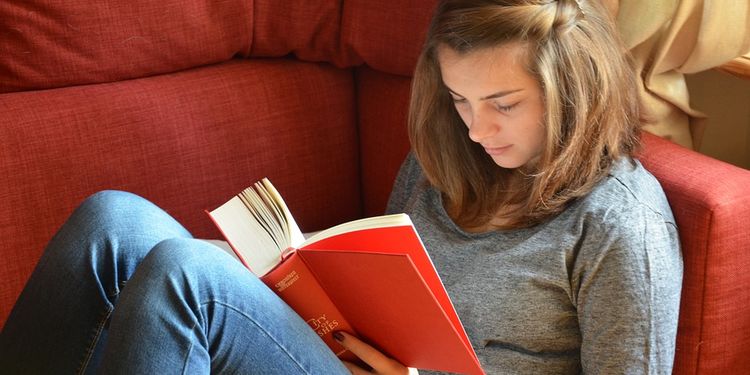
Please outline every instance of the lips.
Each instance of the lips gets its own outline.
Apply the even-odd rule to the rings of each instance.
[[[492,156],[500,155],[502,154],[512,147],[514,145],[509,145],[497,147],[491,147],[483,146],[484,150],[485,149],[486,153]]]

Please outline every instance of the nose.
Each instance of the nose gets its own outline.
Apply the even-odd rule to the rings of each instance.
[[[470,139],[475,142],[480,143],[485,139],[492,137],[500,130],[500,125],[495,117],[488,114],[477,111],[472,116],[468,134]]]

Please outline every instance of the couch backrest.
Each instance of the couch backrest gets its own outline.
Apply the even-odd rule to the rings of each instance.
[[[146,0],[91,2],[80,1],[52,2],[41,0],[16,0],[0,2],[3,31],[0,35],[3,57],[0,61],[0,93],[118,81],[174,72],[225,61],[235,57],[282,57],[291,54],[300,61],[327,62],[342,68],[366,64],[383,72],[410,76],[436,0],[402,0],[396,8],[388,1],[354,0],[341,1],[275,0],[165,0],[157,2]]]
[[[6,177],[0,185],[0,201],[5,215],[0,216],[0,326],[3,322],[48,241],[79,201],[100,189],[121,189],[138,193],[165,208],[199,237],[219,236],[201,210],[213,208],[255,180],[266,175],[280,188],[304,230],[314,230],[362,216],[363,212],[381,213],[399,161],[408,148],[403,127],[405,108],[401,101],[408,92],[408,79],[435,1],[404,1],[395,9],[389,1],[354,0],[342,2],[279,1],[271,0],[108,1],[104,3],[21,0],[0,2],[0,104],[1,174]],[[371,80],[359,85],[359,76],[373,77],[367,72],[387,76],[399,82],[400,95],[391,99],[395,107],[369,107],[368,94],[370,84],[378,86],[378,95],[386,95],[390,87]],[[394,141],[379,145],[376,157],[360,157],[360,143],[373,135],[359,132],[360,112],[367,113],[368,131],[391,135]]]

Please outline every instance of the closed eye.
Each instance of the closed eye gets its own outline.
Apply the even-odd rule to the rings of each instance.
[[[515,103],[510,105],[504,106],[497,104],[495,104],[495,108],[500,112],[507,113],[511,112],[519,103]]]

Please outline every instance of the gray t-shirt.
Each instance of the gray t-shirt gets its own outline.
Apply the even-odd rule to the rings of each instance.
[[[388,204],[388,213],[406,212],[411,218],[430,254],[487,374],[670,374],[673,363],[682,277],[682,261],[676,227],[669,205],[657,180],[637,162],[635,168],[628,160],[618,163],[607,178],[598,184],[590,194],[569,206],[564,212],[544,223],[525,229],[469,233],[458,227],[445,212],[440,193],[428,184],[415,158],[411,154],[402,165]]]

